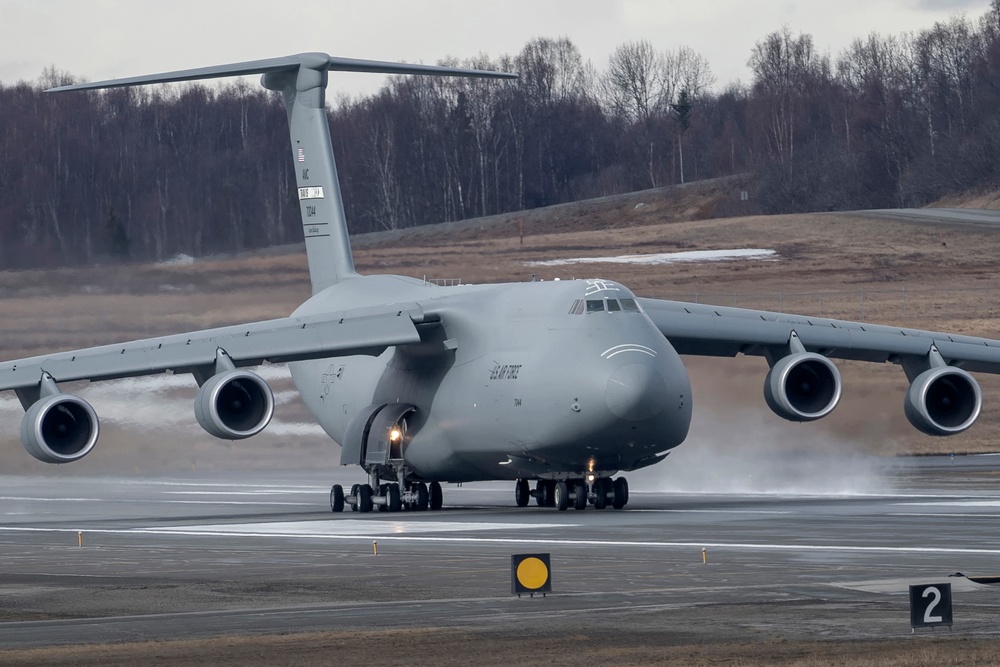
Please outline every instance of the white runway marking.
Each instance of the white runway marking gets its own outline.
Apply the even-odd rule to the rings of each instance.
[[[311,486],[301,485],[232,483],[218,482],[190,482],[147,480],[138,481],[126,480],[121,483],[125,485],[160,486],[171,487],[221,488],[233,488],[246,490],[253,489],[272,490],[277,493],[296,491],[307,492],[323,492],[327,493],[331,490],[329,486]]]
[[[309,502],[263,501],[202,500],[148,499],[140,501],[128,501],[134,504],[184,504],[217,505],[293,506],[316,507],[317,503]],[[109,498],[55,497],[57,498],[4,496],[0,497],[0,501],[63,502],[81,503],[85,502],[102,503],[120,503],[121,499]]]
[[[164,494],[173,495],[190,495],[213,496],[239,496],[241,495],[248,496],[300,494],[304,492],[297,490],[292,490],[261,489],[257,490],[233,491],[164,491]]]
[[[394,532],[405,526],[417,532],[448,532],[449,527],[466,526],[461,530],[516,530],[520,532],[535,528],[575,528],[576,524],[505,524],[401,521],[388,522],[344,519],[331,521],[161,527],[122,529],[86,529],[85,533],[102,534],[184,536],[192,537],[297,538],[340,540],[374,540],[407,542],[584,547],[608,547],[670,549],[721,549],[761,551],[977,555],[1000,556],[1000,549],[950,547],[866,546],[822,544],[786,544],[778,543],[631,541],[520,536],[516,537],[476,537],[419,535]],[[47,528],[0,526],[0,532],[34,532],[77,533],[76,528]],[[304,525],[320,526],[321,530],[309,532]]]
[[[794,514],[789,510],[735,510],[727,508],[721,508],[719,509],[635,509],[629,510],[629,513],[695,513],[718,514],[724,514],[728,515],[733,514],[762,515],[781,515]]]
[[[256,523],[252,524],[230,524],[145,528],[135,530],[139,532],[194,535],[202,534],[223,535],[250,535],[294,537],[323,537],[356,536],[376,534],[406,535],[435,532],[459,532],[489,530],[509,530],[571,528],[575,524],[531,524],[436,521],[382,521],[358,519],[342,519],[336,520]]]
[[[961,501],[957,500],[896,503],[896,505],[907,506],[930,506],[953,507],[1000,507],[1000,498],[993,500],[965,500]]]
[[[1000,515],[988,513],[953,513],[949,512],[935,513],[901,512],[891,514],[891,515],[901,517],[921,517],[944,518],[966,518],[989,519],[1000,519]]]

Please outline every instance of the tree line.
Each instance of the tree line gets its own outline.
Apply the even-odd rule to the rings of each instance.
[[[533,39],[516,55],[448,62],[443,64],[519,72],[519,80],[508,82],[430,77],[393,77],[374,95],[335,101],[328,117],[352,233],[462,219],[734,174],[749,174],[750,210],[769,213],[924,205],[949,193],[997,185],[1000,144],[1000,2],[994,0],[989,11],[979,18],[956,17],[915,34],[863,36],[835,56],[817,51],[810,36],[783,28],[760,39],[747,57],[752,79],[717,88],[707,59],[686,46],[662,49],[647,40],[622,44],[600,68],[584,60],[570,39]],[[52,67],[36,81],[0,86],[0,265],[10,268],[230,252],[302,240],[285,114],[278,96],[243,80],[215,87],[193,84],[49,95],[43,90],[74,81]]]

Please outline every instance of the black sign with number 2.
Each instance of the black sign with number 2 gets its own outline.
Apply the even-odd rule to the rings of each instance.
[[[931,627],[944,625],[952,626],[952,600],[950,583],[937,584],[909,585],[911,628],[924,627]]]

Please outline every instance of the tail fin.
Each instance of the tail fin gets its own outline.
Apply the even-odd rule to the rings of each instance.
[[[292,157],[295,169],[302,222],[313,294],[342,280],[356,276],[342,199],[330,137],[325,105],[325,92],[329,71],[506,78],[516,78],[515,74],[490,71],[338,58],[322,53],[305,53],[290,56],[104,81],[63,86],[51,89],[47,92],[110,88],[257,74],[262,74],[261,84],[266,88],[281,92],[288,116]]]

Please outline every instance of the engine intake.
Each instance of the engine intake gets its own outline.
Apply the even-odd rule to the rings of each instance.
[[[842,386],[840,372],[834,363],[821,354],[804,352],[783,357],[773,366],[765,378],[764,389],[765,400],[770,409],[781,417],[790,421],[804,422],[816,420],[826,416],[835,408],[841,398]]]
[[[908,389],[904,399],[904,412],[910,423],[923,433],[936,436],[946,436],[958,434],[969,428],[979,416],[982,405],[982,393],[978,382],[967,372],[958,368],[945,366],[929,369],[917,376]]]
[[[223,439],[237,440],[255,435],[264,429],[272,418],[274,407],[273,393],[265,381],[255,373],[243,370],[234,370],[214,375],[201,386],[195,399],[195,415],[199,424],[210,434]]]
[[[56,394],[41,399],[28,408],[22,420],[20,436],[25,449],[35,458],[46,463],[65,463],[78,460],[90,452],[96,443],[99,435],[99,420],[93,407],[84,399],[68,394]]]

